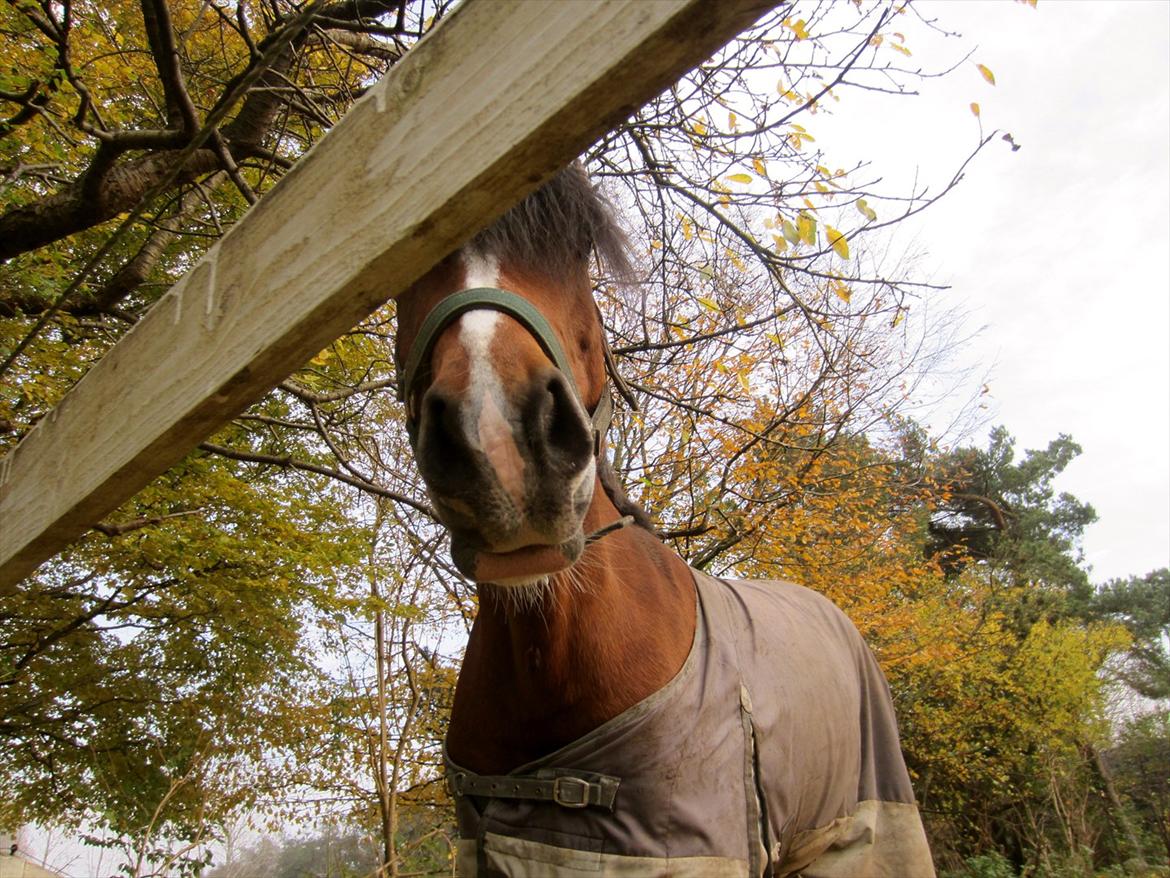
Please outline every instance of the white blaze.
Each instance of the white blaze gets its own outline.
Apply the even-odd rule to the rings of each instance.
[[[470,249],[465,249],[462,253],[462,259],[465,269],[464,288],[497,287],[499,282],[499,265],[498,258],[489,253],[484,253]]]
[[[464,410],[466,435],[485,453],[501,484],[519,508],[523,507],[524,495],[523,460],[516,446],[508,416],[500,407],[510,408],[491,357],[491,347],[501,314],[493,309],[476,309],[464,313],[459,320],[459,339],[465,351],[469,366],[468,405]],[[494,287],[499,284],[499,264],[493,255],[464,250],[465,288]]]

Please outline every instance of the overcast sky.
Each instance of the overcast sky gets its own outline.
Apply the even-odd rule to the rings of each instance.
[[[945,78],[922,83],[920,97],[896,98],[844,93],[831,121],[819,115],[807,126],[834,162],[867,159],[896,191],[913,179],[943,181],[978,139],[979,125],[968,104],[978,101],[984,128],[1010,131],[1021,150],[997,140],[974,162],[961,186],[899,235],[899,245],[916,244],[933,279],[952,286],[940,299],[967,314],[967,327],[980,333],[956,356],[954,365],[990,375],[986,426],[970,438],[983,444],[990,424],[1003,424],[1018,439],[1017,448],[1041,448],[1060,433],[1070,433],[1085,449],[1056,485],[1093,504],[1101,520],[1086,533],[1085,548],[1095,582],[1170,565],[1170,3],[1160,0],[1125,2],[1040,1],[1036,9],[1015,2],[937,0],[919,4],[920,12],[963,37],[943,38],[920,26],[904,28],[914,62],[928,69],[945,67],[974,47],[973,59]],[[982,80],[976,61],[994,71],[995,87]],[[944,406],[932,421],[941,429],[952,413]],[[978,385],[954,397],[957,405]]]

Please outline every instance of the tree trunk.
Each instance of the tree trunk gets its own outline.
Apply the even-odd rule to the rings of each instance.
[[[1097,771],[1110,804],[1113,816],[1129,849],[1130,856],[1136,858],[1144,866],[1146,862],[1143,848],[1116,789],[1111,772],[1101,754],[1097,748],[1090,744],[1086,748]]]

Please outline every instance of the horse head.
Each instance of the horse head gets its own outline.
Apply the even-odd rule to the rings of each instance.
[[[609,211],[579,166],[571,166],[418,281],[398,301],[397,362],[412,447],[438,517],[450,532],[455,566],[472,579],[503,585],[528,585],[570,566],[581,556],[587,541],[585,518],[593,500],[602,445],[611,407],[605,367],[605,341],[589,275],[589,260],[595,252],[624,267],[623,242]]]

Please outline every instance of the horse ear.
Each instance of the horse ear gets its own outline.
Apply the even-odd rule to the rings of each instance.
[[[620,482],[611,462],[606,454],[600,454],[597,459],[597,471],[600,482],[607,495],[620,514],[632,516],[635,524],[657,535],[657,531],[647,512],[638,504],[629,498]]]

